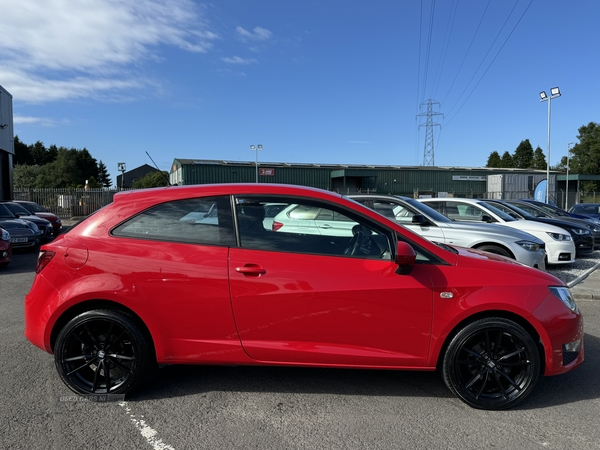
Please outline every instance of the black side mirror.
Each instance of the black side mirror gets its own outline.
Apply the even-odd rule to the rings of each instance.
[[[493,218],[488,215],[482,215],[481,221],[488,223],[493,223]]]
[[[422,225],[427,225],[429,224],[429,220],[424,216],[421,214],[415,214],[412,218],[412,222],[413,224]]]

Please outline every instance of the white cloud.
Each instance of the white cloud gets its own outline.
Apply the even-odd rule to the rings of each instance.
[[[235,29],[240,39],[244,41],[264,41],[269,40],[272,36],[272,32],[264,28],[260,27],[255,27],[252,33],[251,32],[239,26]]]
[[[52,126],[62,123],[60,124],[68,123],[68,121],[56,121],[58,120],[42,117],[38,117],[26,116],[14,115],[13,120],[14,124],[19,125],[19,124],[28,125],[35,124],[33,125]]]
[[[238,56],[235,56],[231,57],[227,57],[221,58],[224,62],[232,64],[245,65],[257,63],[259,62],[255,59],[251,58],[243,58]]]
[[[209,29],[202,10],[191,0],[20,0],[3,6],[0,16],[0,27],[2,34],[0,41],[0,78],[4,87],[19,101],[38,102],[84,97],[104,97],[111,92],[145,88],[155,83],[135,73],[130,73],[135,64],[141,61],[158,58],[159,45],[171,45],[190,52],[203,53],[208,51],[219,37]],[[0,5],[8,1],[0,0]]]

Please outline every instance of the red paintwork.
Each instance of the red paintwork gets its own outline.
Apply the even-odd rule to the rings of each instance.
[[[476,314],[508,315],[533,328],[543,342],[546,376],[566,372],[583,362],[583,351],[567,368],[562,366],[561,345],[584,337],[582,315],[573,313],[548,291],[548,286],[563,286],[562,282],[549,274],[491,254],[461,248],[458,255],[437,246],[363,206],[332,193],[316,189],[274,184],[232,184],[160,188],[115,194],[115,200],[74,229],[42,247],[57,253],[36,277],[25,301],[26,337],[37,346],[51,353],[54,324],[72,307],[86,301],[99,300],[119,304],[135,313],[150,331],[159,363],[236,364],[270,364],[434,370],[449,335],[464,321]],[[255,193],[293,195],[334,202],[381,223],[438,256],[445,263],[437,265],[415,264],[409,276],[396,273],[398,266],[394,261],[272,252],[246,249],[149,241],[109,236],[109,230],[125,219],[159,202],[202,196],[246,194]],[[441,292],[454,294],[452,298],[441,298]]]

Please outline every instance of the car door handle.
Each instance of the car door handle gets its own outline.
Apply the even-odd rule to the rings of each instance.
[[[243,267],[236,267],[236,271],[245,275],[252,276],[258,276],[262,275],[266,273],[266,270],[260,266],[256,264],[247,264]]]
[[[324,225],[320,225],[319,228],[329,229],[334,227],[331,226],[333,225],[328,224],[322,224]]]

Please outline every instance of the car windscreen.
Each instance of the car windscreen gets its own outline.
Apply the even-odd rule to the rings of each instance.
[[[6,218],[13,219],[17,217],[6,207],[6,205],[0,203],[0,218]]]
[[[513,203],[501,203],[489,202],[494,206],[501,210],[510,215],[513,212],[518,215],[522,218],[528,220],[535,220],[536,216],[526,210],[521,208]],[[545,213],[541,213],[542,215]],[[535,210],[535,208],[532,209]]]
[[[437,222],[451,223],[452,220],[435,210],[429,206],[414,199],[403,197],[402,200],[409,204],[419,212],[424,215]]]
[[[32,213],[18,203],[10,203],[6,205],[4,206],[6,206],[10,209],[13,214],[18,214],[21,216],[28,216],[32,215]]]
[[[504,221],[509,222],[515,221],[518,220],[512,217],[508,214],[492,205],[493,204],[485,202],[481,201],[483,202],[478,202],[479,205],[486,208],[504,220]]]

